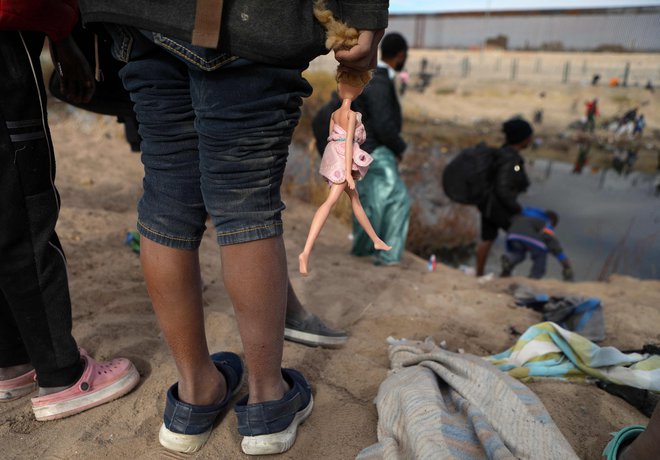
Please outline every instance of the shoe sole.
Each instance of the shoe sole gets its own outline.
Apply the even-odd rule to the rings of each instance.
[[[45,421],[63,418],[79,413],[123,396],[132,390],[138,384],[140,377],[136,367],[132,364],[126,375],[114,383],[100,390],[66,401],[53,403],[38,407],[32,407],[37,421]]]
[[[296,440],[297,428],[301,424],[308,418],[312,411],[313,405],[313,397],[310,393],[310,402],[306,407],[297,413],[289,426],[281,432],[256,436],[245,436],[242,441],[241,446],[243,452],[248,455],[259,455],[280,454],[290,449]]]
[[[167,429],[163,422],[159,431],[159,441],[162,447],[171,451],[183,453],[194,453],[201,449],[205,444],[209,438],[213,428],[213,426],[203,433],[199,434],[184,434],[176,433]]]
[[[347,336],[340,337],[322,336],[317,334],[309,333],[285,327],[284,334],[285,339],[306,345],[314,346],[338,347],[345,344],[347,340]]]
[[[31,382],[31,383],[18,387],[7,390],[0,390],[0,402],[8,402],[22,397],[31,393],[36,390],[37,386],[36,382]]]

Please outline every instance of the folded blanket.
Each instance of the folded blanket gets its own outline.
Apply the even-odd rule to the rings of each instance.
[[[537,377],[553,377],[573,381],[585,381],[591,378],[613,383],[647,390],[660,391],[660,356],[636,353],[624,353],[613,347],[600,347],[578,334],[564,329],[552,322],[543,322],[530,327],[519,339],[513,347],[501,353],[486,358],[500,369],[523,381]]]
[[[392,371],[380,387],[376,400],[379,418],[378,425],[378,443],[363,450],[358,456],[358,460],[393,459],[511,459],[553,459],[572,460],[578,458],[550,417],[540,400],[525,386],[480,358],[472,355],[453,353],[438,347],[429,338],[425,343],[390,339],[389,353]]]

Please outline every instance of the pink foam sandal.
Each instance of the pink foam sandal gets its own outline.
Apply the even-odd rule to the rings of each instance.
[[[35,378],[36,374],[34,370],[30,370],[24,374],[12,379],[0,381],[0,402],[7,402],[24,396],[34,391],[37,387]]]
[[[126,394],[136,386],[139,380],[139,374],[132,362],[124,358],[117,358],[101,363],[97,362],[81,349],[81,357],[85,362],[85,369],[79,380],[72,386],[64,390],[44,396],[32,398],[32,406],[36,419],[42,421],[62,418],[79,413],[118,398]]]

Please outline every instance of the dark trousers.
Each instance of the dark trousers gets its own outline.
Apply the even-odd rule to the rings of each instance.
[[[0,368],[31,363],[36,370],[40,387],[70,386],[81,375],[82,365],[76,343],[71,334],[71,306],[69,294],[65,258],[55,230],[59,209],[59,196],[54,186],[55,162],[46,115],[46,98],[39,59],[44,40],[43,33],[0,31]]]
[[[512,269],[526,258],[526,254],[529,253],[532,260],[532,267],[529,274],[529,278],[536,279],[541,279],[545,275],[547,262],[547,251],[536,246],[519,240],[507,240],[507,249],[504,256],[508,259],[512,267]]]

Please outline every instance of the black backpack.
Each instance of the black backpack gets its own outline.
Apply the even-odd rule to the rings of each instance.
[[[442,183],[445,194],[453,201],[464,204],[477,205],[486,199],[493,187],[494,173],[493,169],[495,156],[499,149],[488,146],[484,141],[460,152],[444,169]]]

